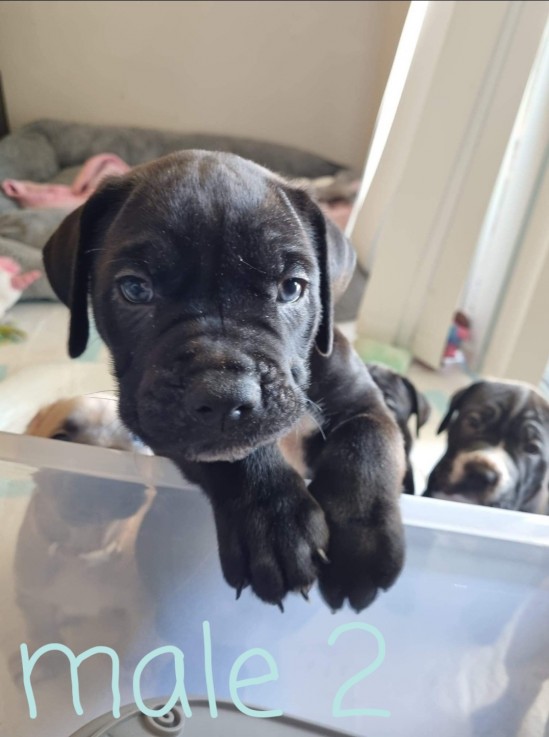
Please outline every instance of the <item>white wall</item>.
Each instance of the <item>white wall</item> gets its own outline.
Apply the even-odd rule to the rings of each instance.
[[[406,11],[409,2],[282,1],[104,2],[46,1],[0,2],[0,63],[12,129],[42,116],[82,122],[141,125],[177,130],[225,133],[256,137],[299,146],[361,168]]]

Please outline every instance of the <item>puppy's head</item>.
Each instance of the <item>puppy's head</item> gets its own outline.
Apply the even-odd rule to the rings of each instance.
[[[117,402],[114,398],[103,396],[89,397],[85,395],[58,400],[42,408],[30,421],[25,431],[27,435],[53,439],[120,450],[144,452],[145,450],[120,422],[117,413]]]
[[[448,445],[446,453],[429,476],[426,496],[503,508],[544,513],[547,507],[547,485],[549,478],[549,403],[529,386],[502,382],[480,381],[458,392],[452,397],[449,409],[439,428],[439,432],[448,431]]]
[[[428,421],[430,414],[430,406],[424,395],[420,393],[408,378],[384,366],[370,362],[367,367],[374,381],[383,394],[384,401],[396,420],[404,437],[406,452],[409,453],[412,443],[412,439],[408,425],[412,416],[416,416],[416,434],[418,434],[421,427]]]
[[[120,414],[125,424],[159,454],[191,460],[232,460],[246,456],[252,448],[281,437],[305,412],[310,350],[330,353],[332,341],[332,299],[344,290],[354,266],[354,253],[349,243],[304,192],[255,164],[233,155],[187,150],[143,166],[103,186],[83,207],[71,214],[45,246],[45,268],[55,292],[71,310],[69,352],[74,357],[84,350],[88,335],[87,301],[89,292],[98,330],[111,351],[120,388]]]

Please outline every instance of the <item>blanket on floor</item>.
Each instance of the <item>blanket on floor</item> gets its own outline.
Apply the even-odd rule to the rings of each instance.
[[[85,162],[71,185],[52,183],[39,183],[25,180],[5,179],[1,185],[3,192],[24,208],[51,208],[71,210],[83,204],[93,193],[106,177],[122,175],[132,168],[115,154],[105,153],[91,157]],[[359,186],[361,181],[351,177],[346,172],[332,176],[326,176],[314,179],[303,178],[294,180],[295,184],[304,188],[317,200],[322,210],[342,229],[346,227]]]
[[[84,203],[106,177],[120,175],[130,170],[130,166],[115,154],[105,153],[90,157],[84,164],[71,185],[48,183],[39,183],[25,180],[5,179],[2,183],[2,190],[8,197],[16,201],[21,207],[30,208],[53,208],[74,209]]]

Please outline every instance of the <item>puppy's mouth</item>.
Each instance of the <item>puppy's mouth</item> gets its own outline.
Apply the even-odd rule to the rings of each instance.
[[[164,449],[162,454],[168,457],[174,457],[193,462],[204,462],[208,463],[219,462],[233,462],[241,460],[245,458],[256,449],[262,446],[271,444],[277,441],[287,433],[290,428],[286,428],[279,432],[246,444],[234,445],[229,444],[225,446],[221,444],[215,446],[206,444],[204,447],[181,444],[175,444]]]
[[[267,433],[250,432],[243,432],[244,437],[237,438],[225,437],[207,438],[201,441],[194,438],[191,432],[174,427],[174,436],[170,438],[160,437],[145,425],[139,436],[153,449],[156,454],[165,456],[174,460],[178,459],[193,462],[233,462],[244,459],[254,450],[260,447],[274,443],[287,434],[298,422],[305,412],[302,412],[293,419],[283,423],[277,431]]]
[[[492,505],[486,496],[482,496],[478,494],[474,494],[469,491],[461,491],[457,489],[449,489],[442,491],[431,491],[429,495],[433,498],[441,500],[450,501],[473,505],[488,506],[496,505],[495,504],[496,499]]]
[[[462,477],[454,477],[436,485],[437,486],[429,491],[429,496],[438,499],[475,505],[497,507],[505,506],[506,500],[512,490],[509,486],[504,486],[496,479],[493,484],[488,484],[484,485],[469,477],[464,476]]]
[[[430,481],[428,496],[439,499],[490,507],[511,508],[517,491],[518,477],[515,465],[509,456],[501,447],[488,447],[462,451],[453,457],[451,465],[434,472]]]
[[[303,417],[307,409],[307,398],[302,390],[285,382],[272,382],[267,386],[261,386],[252,406],[243,402],[222,411],[208,398],[200,397],[197,403],[195,394],[188,395],[179,387],[164,381],[154,381],[141,389],[134,405],[132,429],[156,453],[173,459],[197,462],[237,461],[243,459],[258,447],[274,443],[286,434]],[[121,412],[124,404],[121,400]]]
[[[513,508],[513,501],[516,496],[516,489],[512,484],[504,485],[498,483],[484,487],[477,486],[466,477],[462,478],[456,479],[454,483],[440,483],[436,487],[429,490],[428,496],[437,499],[475,505],[499,508]]]

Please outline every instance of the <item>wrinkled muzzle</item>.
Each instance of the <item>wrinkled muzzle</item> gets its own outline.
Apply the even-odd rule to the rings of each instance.
[[[139,382],[136,407],[140,437],[157,452],[171,455],[175,452],[189,460],[235,460],[246,456],[254,447],[274,441],[289,431],[306,411],[306,397],[300,383],[303,378],[303,369],[295,370],[283,351],[256,344],[253,348],[239,345],[240,341],[203,336],[180,342],[170,335],[155,351]],[[169,346],[182,346],[179,350],[169,350]],[[121,406],[125,403],[122,385]]]

